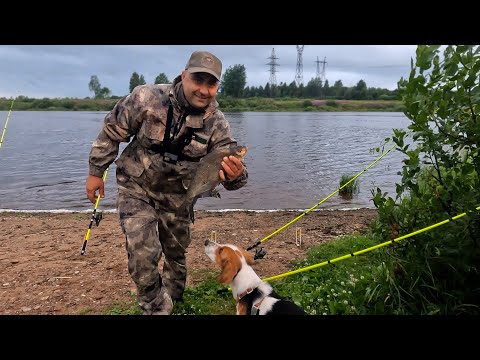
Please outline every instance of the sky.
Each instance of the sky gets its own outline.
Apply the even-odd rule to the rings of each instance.
[[[146,83],[154,83],[156,77],[161,73],[165,73],[170,81],[182,72],[191,53],[196,50],[206,50],[216,55],[223,62],[223,72],[234,65],[245,65],[247,86],[265,86],[270,79],[271,68],[268,64],[274,50],[277,65],[275,75],[277,85],[283,82],[289,84],[295,80],[298,56],[297,45],[44,45],[0,45],[0,97],[13,98],[21,95],[33,98],[78,98],[93,97],[93,92],[89,90],[88,85],[92,74],[97,76],[101,86],[109,88],[112,95],[122,96],[128,94],[130,77],[135,72],[144,76]],[[416,45],[304,45],[301,53],[304,85],[323,71],[323,64],[317,61],[325,61],[325,77],[332,87],[336,80],[341,80],[344,86],[355,86],[359,80],[364,80],[368,87],[376,87],[394,90],[400,78],[409,76],[411,58],[415,59]]]

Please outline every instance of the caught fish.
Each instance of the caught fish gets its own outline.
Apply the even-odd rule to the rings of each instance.
[[[193,177],[193,178],[188,187],[184,202],[180,206],[177,213],[184,214],[197,198],[205,195],[207,193],[211,193],[215,194],[215,189],[221,182],[219,171],[223,169],[222,164],[223,158],[232,155],[241,160],[242,160],[247,151],[246,146],[235,146],[228,148],[219,148],[209,153],[201,159]]]

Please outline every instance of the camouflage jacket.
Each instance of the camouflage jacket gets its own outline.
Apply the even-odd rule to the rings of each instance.
[[[180,77],[177,77],[172,84],[138,85],[131,93],[118,101],[112,110],[106,115],[103,126],[91,149],[89,157],[89,174],[101,177],[118,155],[120,142],[130,142],[115,162],[117,166],[117,185],[131,192],[143,192],[155,201],[155,205],[166,210],[176,209],[182,201],[186,192],[185,184],[191,179],[199,159],[214,149],[238,144],[232,136],[230,126],[224,115],[218,108],[218,103],[215,99],[204,111],[197,111],[187,116],[182,124],[179,123],[186,111],[191,109],[184,97]],[[163,143],[170,97],[173,106],[172,133],[176,130],[176,134],[172,140],[172,144],[190,128],[194,129],[192,141],[183,148],[183,154],[190,160],[183,160],[174,165],[163,161],[163,155],[153,149]],[[234,190],[244,186],[249,178],[246,166],[243,174],[233,181],[226,181],[222,183],[225,189]],[[134,187],[126,184],[134,182]],[[118,171],[124,175],[118,177]]]

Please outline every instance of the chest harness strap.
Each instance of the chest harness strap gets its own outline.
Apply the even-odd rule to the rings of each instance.
[[[175,143],[171,143],[180,129],[189,112],[185,112],[176,127],[173,137],[170,136],[171,132],[173,116],[173,107],[170,101],[167,116],[167,121],[163,141],[161,145],[152,145],[152,150],[163,155],[163,160],[171,164],[176,164],[178,161],[187,160],[195,161],[182,153],[184,147],[190,143],[193,137],[194,129],[189,127],[187,127],[186,133],[179,137]]]

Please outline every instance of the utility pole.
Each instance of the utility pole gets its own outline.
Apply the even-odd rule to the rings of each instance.
[[[270,66],[270,80],[269,78],[270,87],[276,86],[276,77],[275,73],[277,72],[276,67],[280,65],[275,61],[278,59],[275,54],[274,48],[272,48],[272,52],[270,57],[267,58],[270,59],[270,63],[265,64]]]
[[[297,49],[297,62],[295,80],[297,87],[299,87],[302,83],[303,85],[303,62],[302,55],[304,47],[304,45],[296,45]]]

